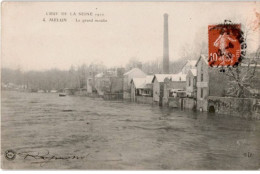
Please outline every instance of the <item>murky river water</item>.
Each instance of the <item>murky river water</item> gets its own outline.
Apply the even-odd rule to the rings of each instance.
[[[174,109],[164,109],[154,106],[124,102],[106,101],[91,98],[70,96],[60,97],[56,94],[23,93],[2,91],[2,115],[1,119],[2,127],[2,162],[5,168],[24,169],[22,168],[55,169],[144,169],[148,170],[155,169],[260,169],[260,121],[242,119],[233,117],[188,111],[182,111]],[[7,149],[13,149],[17,154],[15,160],[6,160],[4,154]],[[42,156],[56,156],[52,159],[38,159]],[[71,157],[67,159],[56,159],[59,157]],[[25,158],[25,154],[33,155]]]

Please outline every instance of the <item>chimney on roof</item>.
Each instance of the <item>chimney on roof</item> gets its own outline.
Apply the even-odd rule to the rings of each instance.
[[[164,29],[163,44],[163,73],[165,74],[169,74],[169,48],[168,33],[168,15],[166,12],[164,15]]]

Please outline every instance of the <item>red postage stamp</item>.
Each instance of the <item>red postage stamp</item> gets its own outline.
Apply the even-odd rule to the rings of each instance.
[[[209,66],[213,67],[226,66],[234,66],[238,64],[241,60],[241,43],[243,42],[241,29],[241,25],[239,24],[221,24],[219,25],[209,25],[208,28],[208,45],[209,43],[208,62]]]

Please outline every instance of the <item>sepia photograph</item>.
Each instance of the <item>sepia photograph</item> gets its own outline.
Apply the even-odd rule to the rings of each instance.
[[[260,170],[260,1],[236,2],[223,2],[2,2],[1,7],[1,167],[4,170]]]

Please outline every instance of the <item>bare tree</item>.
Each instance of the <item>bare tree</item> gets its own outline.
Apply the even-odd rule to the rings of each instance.
[[[252,81],[256,76],[256,69],[258,65],[258,61],[260,57],[260,53],[259,48],[258,50],[255,54],[251,54],[252,56],[253,57],[248,57],[243,59],[241,63],[236,67],[227,67],[226,70],[225,75],[227,75],[230,79],[229,83],[230,87],[227,92],[229,94],[228,95],[236,97],[246,97],[250,92],[253,87]]]
[[[259,58],[260,58],[260,46],[258,49],[255,53],[249,54],[246,51],[247,46],[246,45],[247,38],[251,31],[250,28],[245,28],[245,33],[241,32],[241,36],[243,40],[241,44],[241,60],[240,64],[236,64],[238,65],[233,67],[229,66],[221,70],[225,72],[224,74],[228,76],[230,80],[229,79],[229,84],[230,88],[228,89],[227,93],[229,96],[238,97],[245,97],[249,95],[254,87],[253,86],[252,81],[256,76],[256,70]]]

